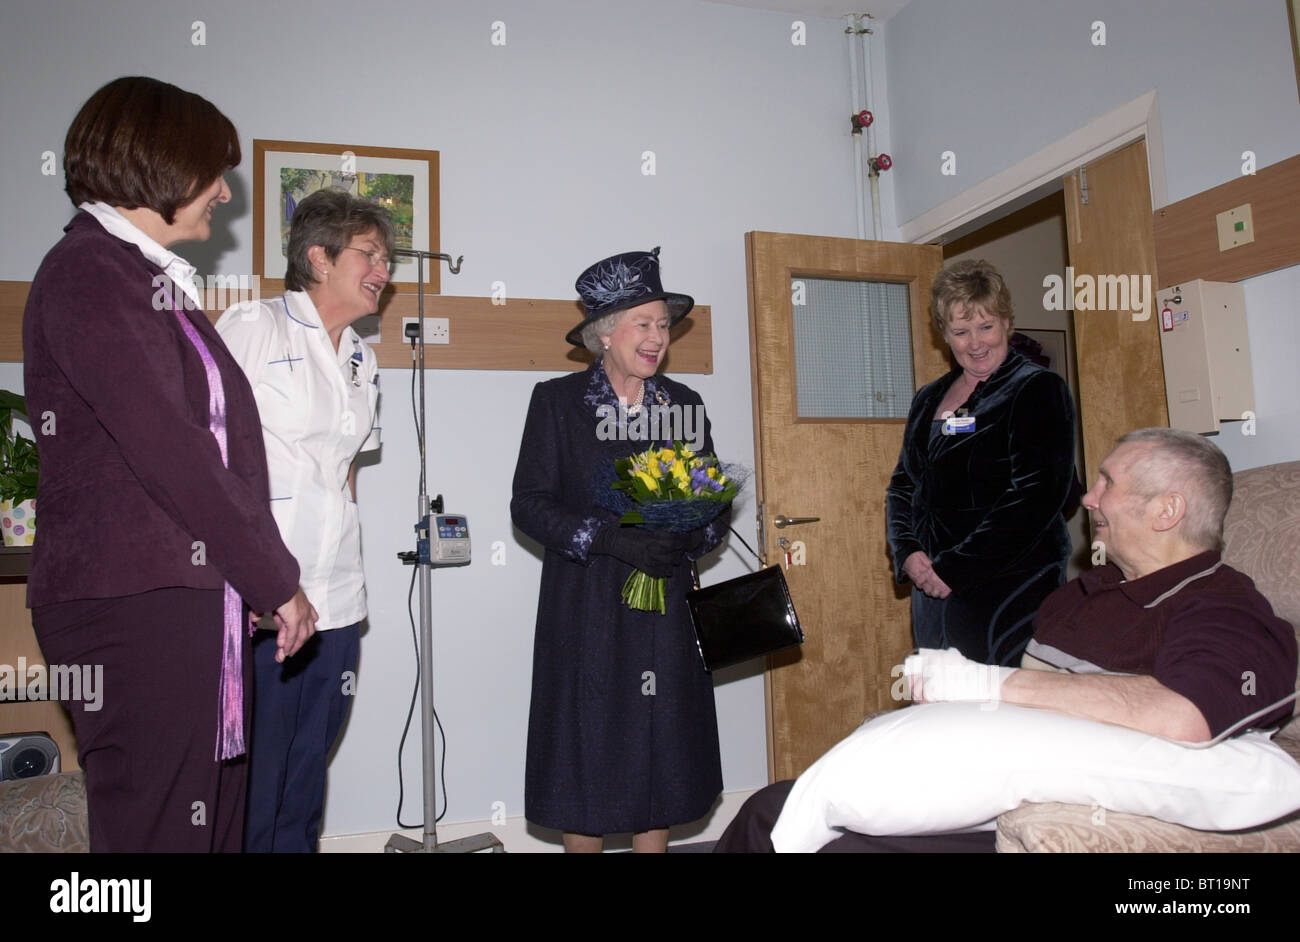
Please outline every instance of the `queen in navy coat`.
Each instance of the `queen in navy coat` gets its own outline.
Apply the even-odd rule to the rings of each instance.
[[[599,354],[588,370],[537,384],[529,407],[513,486],[512,517],[519,529],[545,547],[536,627],[525,785],[525,815],[530,822],[565,832],[566,850],[600,851],[604,834],[633,832],[635,851],[663,851],[668,827],[705,817],[722,790],[713,684],[700,659],[684,596],[690,587],[689,562],[716,547],[726,533],[729,513],[693,533],[675,534],[619,526],[617,515],[599,506],[597,493],[614,461],[671,439],[688,441],[702,454],[715,450],[701,398],[687,386],[656,374],[669,346],[669,328],[689,312],[693,299],[661,290],[656,250],[614,256],[590,267],[576,282],[588,315],[567,337]],[[621,600],[621,587],[634,569],[667,578],[665,614],[632,610]]]

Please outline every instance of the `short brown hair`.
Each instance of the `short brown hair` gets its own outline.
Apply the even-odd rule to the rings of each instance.
[[[1009,327],[1015,324],[1010,292],[1003,278],[989,261],[968,259],[948,265],[935,278],[931,287],[931,310],[934,326],[942,335],[953,321],[952,311],[957,304],[980,307],[991,316],[1001,318]]]
[[[237,133],[231,121],[204,97],[149,77],[122,77],[100,88],[82,107],[70,127],[65,142],[64,162],[67,192],[75,206],[93,200],[128,209],[145,207],[158,212],[168,226],[174,222],[176,210],[192,201],[221,174],[240,163],[241,153]]]
[[[389,211],[383,206],[339,190],[327,188],[312,193],[298,204],[293,215],[288,243],[285,289],[303,292],[318,281],[308,254],[311,246],[320,245],[332,263],[336,261],[340,253],[356,236],[375,232],[391,259],[395,246],[395,232]]]

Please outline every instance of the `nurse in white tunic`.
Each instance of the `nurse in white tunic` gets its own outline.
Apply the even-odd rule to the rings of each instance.
[[[367,616],[355,484],[355,460],[359,452],[379,448],[376,414],[378,372],[375,355],[350,325],[376,310],[391,271],[394,231],[386,209],[335,190],[321,190],[298,203],[292,222],[284,295],[236,305],[225,312],[216,327],[250,381],[260,413],[268,460],[272,510],[284,541],[300,564],[302,587],[320,615],[315,638],[284,665],[275,662],[275,633],[259,631],[254,641],[255,682],[245,849],[251,852],[315,852],[322,811],[327,758],[345,718],[354,686],[361,620]]]

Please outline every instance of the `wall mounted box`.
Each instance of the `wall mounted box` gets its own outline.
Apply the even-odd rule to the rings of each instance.
[[[1167,287],[1156,293],[1170,426],[1203,434],[1217,432],[1221,421],[1245,419],[1244,413],[1254,411],[1253,382],[1243,287],[1239,284],[1197,280]]]

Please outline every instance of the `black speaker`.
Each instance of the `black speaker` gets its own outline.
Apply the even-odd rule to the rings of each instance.
[[[11,733],[0,737],[0,781],[28,778],[60,772],[60,753],[58,747],[50,736],[45,732]]]

